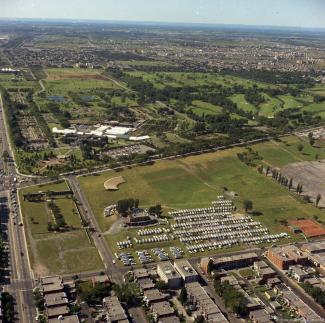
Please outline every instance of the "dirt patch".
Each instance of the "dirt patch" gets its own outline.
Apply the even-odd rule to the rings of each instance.
[[[318,205],[325,208],[325,159],[320,161],[306,162],[290,164],[281,169],[281,173],[287,177],[292,178],[295,184],[303,184],[303,194],[310,196],[314,201],[319,193],[322,197]]]
[[[319,224],[314,221],[310,220],[297,220],[295,221],[290,221],[289,224],[299,228],[304,234],[305,236],[309,237],[313,237],[325,235],[325,229]]]
[[[35,277],[44,277],[48,275],[49,273],[48,269],[44,266],[40,264],[36,264],[33,270],[35,275]]]
[[[125,183],[125,179],[121,176],[117,177],[115,177],[110,179],[106,181],[105,181],[104,185],[105,189],[111,191],[115,191],[119,189],[119,185]]]
[[[47,79],[49,81],[54,81],[71,79],[88,80],[100,80],[107,81],[111,82],[111,80],[105,76],[97,73],[84,73],[72,72],[68,72],[70,73],[65,73],[53,75],[49,75]]]

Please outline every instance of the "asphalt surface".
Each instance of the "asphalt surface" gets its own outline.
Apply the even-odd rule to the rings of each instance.
[[[35,322],[36,313],[33,302],[33,296],[32,292],[33,286],[32,272],[29,263],[27,249],[23,227],[19,225],[22,221],[18,201],[18,197],[16,187],[16,181],[19,180],[13,158],[13,154],[11,150],[7,135],[6,126],[4,120],[4,112],[2,108],[2,101],[0,95],[0,139],[1,137],[0,158],[0,195],[4,202],[0,212],[1,220],[7,222],[6,233],[9,249],[8,276],[4,283],[4,289],[13,295],[16,301],[17,321],[26,323]],[[4,151],[8,151],[9,155],[8,161],[4,162],[2,155]]]
[[[111,251],[108,247],[104,237],[101,231],[97,221],[89,204],[83,192],[80,187],[78,180],[75,176],[70,176],[65,179],[68,181],[70,187],[74,194],[79,211],[83,219],[89,223],[89,227],[92,228],[92,236],[94,243],[98,250],[103,263],[107,274],[114,283],[121,284],[124,282],[124,272],[126,271],[112,262],[115,258]],[[141,307],[133,307],[127,309],[135,322],[139,323],[143,323],[147,322],[147,318],[144,312]]]

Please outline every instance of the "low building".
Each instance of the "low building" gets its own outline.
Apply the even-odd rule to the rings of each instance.
[[[288,270],[288,275],[290,276],[299,282],[303,282],[306,278],[310,277],[311,274],[315,272],[313,271],[311,271],[302,267],[301,265],[293,265],[295,266],[290,266]]]
[[[155,320],[158,321],[163,318],[167,318],[170,317],[175,316],[175,314],[174,310],[169,303],[170,302],[164,301],[163,302],[155,303],[152,304],[151,307],[152,314]]]
[[[110,284],[110,280],[108,276],[106,275],[98,275],[91,278],[94,287],[97,284],[103,284],[108,285]]]
[[[246,267],[251,266],[254,262],[258,260],[258,257],[256,253],[247,253],[243,254],[237,255],[217,258],[214,259],[214,263],[213,267],[218,270],[219,269],[223,269],[227,270]]]
[[[277,285],[281,283],[281,280],[277,277],[273,277],[275,278],[271,278],[267,279],[267,280],[266,284],[267,282],[268,287],[273,288]]]
[[[287,246],[286,246],[271,248],[266,253],[267,257],[274,265],[283,270],[287,270],[290,266],[297,264],[306,265],[308,264],[308,258],[306,254],[293,245],[289,245]]]
[[[135,210],[128,216],[128,217],[125,223],[126,223],[126,225],[133,227],[142,226],[146,226],[155,224],[158,222],[157,218],[154,217],[150,215],[149,214],[147,211],[139,209]]]
[[[42,291],[44,295],[51,294],[55,294],[60,293],[64,291],[64,287],[62,279],[60,276],[47,276],[49,277],[45,277],[41,278],[41,283]]]
[[[47,308],[51,307],[55,307],[64,306],[68,304],[68,301],[67,296],[65,292],[61,292],[57,293],[49,294],[44,295],[45,305]]]
[[[160,279],[167,284],[169,288],[174,289],[180,288],[182,284],[182,278],[179,273],[175,270],[174,266],[169,262],[161,262],[163,263],[158,263],[157,268],[157,273]]]
[[[125,312],[121,304],[116,296],[110,296],[112,297],[107,297],[103,299],[103,303],[104,311],[106,312],[106,316],[107,322],[112,323],[128,323],[129,321]]]
[[[49,319],[48,322],[49,323],[80,323],[80,321],[77,315],[70,315],[61,317],[59,321],[58,318]]]
[[[150,278],[150,276],[147,269],[143,268],[138,268],[140,269],[135,269],[133,272],[133,276],[136,282],[137,281],[140,279],[143,279]]]
[[[147,290],[143,292],[143,301],[147,304],[145,305],[150,306],[151,304],[160,302],[165,301],[168,299],[168,295],[164,294],[157,289],[150,289],[152,290]]]
[[[53,307],[47,308],[47,315],[48,319],[58,318],[60,316],[65,316],[69,315],[70,312],[68,306],[63,306]]]
[[[180,322],[179,318],[175,315],[171,315],[173,316],[161,318],[158,321],[158,323],[178,323]]]
[[[312,254],[325,253],[325,241],[320,241],[322,242],[313,242],[307,243],[302,245],[300,249],[303,251],[304,251],[309,254]]]
[[[260,310],[255,310],[250,312],[249,317],[253,323],[269,323],[273,322],[271,318],[271,316],[268,312],[263,309],[258,309]]]
[[[190,283],[184,284],[188,294],[188,301],[196,306],[197,316],[202,315],[206,322],[215,322],[224,323],[228,321],[224,316],[219,308],[213,301],[202,286],[197,282],[192,282]]]
[[[196,271],[189,262],[188,260],[184,259],[178,259],[180,260],[175,260],[174,265],[174,267],[178,272],[182,278],[184,282],[184,283],[188,283],[197,281],[198,279],[198,274]]]
[[[153,282],[150,278],[143,278],[145,279],[141,279],[137,281],[139,285],[140,288],[143,292],[147,290],[154,289],[156,288],[154,283]]]
[[[255,261],[253,266],[258,275],[258,276],[261,280],[261,281],[265,283],[268,279],[273,278],[276,276],[276,272],[271,268],[263,261],[257,261],[256,263]]]
[[[311,322],[323,322],[323,319],[316,313],[305,303],[292,291],[288,289],[288,287],[282,284],[275,286],[274,290],[280,295],[281,295],[286,305],[287,306],[291,308],[295,313],[305,319],[306,321]]]

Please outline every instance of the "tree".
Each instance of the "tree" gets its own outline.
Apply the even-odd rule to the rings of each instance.
[[[182,287],[179,298],[179,302],[180,301],[182,305],[186,304],[188,298],[188,294],[186,288],[184,287]]]
[[[207,272],[210,276],[212,271],[213,269],[213,264],[214,266],[213,261],[211,258],[208,263],[207,270]]]
[[[297,147],[298,151],[300,152],[304,149],[304,145],[301,143],[299,143]]]
[[[201,315],[197,316],[197,317],[194,321],[194,323],[205,323],[206,322],[203,316]]]
[[[288,187],[290,191],[293,186],[293,180],[294,179],[290,178],[288,186]]]
[[[3,152],[2,156],[4,161],[7,162],[10,157],[10,156],[7,150],[3,151]]]
[[[322,197],[321,194],[318,194],[316,198],[316,203],[315,201],[316,206],[317,208]]]
[[[313,137],[309,138],[309,142],[312,147],[315,143],[315,139],[316,138]]]
[[[253,202],[250,200],[244,200],[243,203],[243,207],[245,210],[245,212],[249,212],[248,211],[253,209]]]

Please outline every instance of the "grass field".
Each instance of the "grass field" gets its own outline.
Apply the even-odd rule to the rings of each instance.
[[[96,248],[93,245],[82,226],[74,201],[68,198],[61,198],[55,199],[55,203],[60,209],[68,226],[72,228],[69,231],[60,233],[49,232],[47,228],[47,224],[54,221],[53,217],[47,208],[46,202],[33,202],[23,201],[22,194],[29,193],[35,193],[41,191],[45,192],[49,190],[58,191],[67,190],[68,188],[65,182],[62,183],[42,186],[36,186],[20,191],[20,198],[25,228],[28,241],[29,256],[31,261],[32,267],[36,276],[52,274],[56,274],[77,273],[83,271],[97,270],[102,268],[103,266]]]
[[[193,112],[198,115],[201,116],[204,114],[205,115],[214,115],[221,114],[222,112],[222,108],[206,102],[197,100],[195,100],[192,102],[193,108]]]
[[[260,174],[253,168],[247,166],[238,159],[237,154],[242,148],[234,149],[176,160],[160,161],[151,166],[146,166],[123,170],[118,174],[125,178],[126,182],[117,192],[106,192],[103,187],[104,180],[117,175],[113,172],[107,172],[96,176],[80,177],[80,183],[86,194],[89,202],[103,231],[109,230],[113,220],[106,220],[103,215],[103,208],[121,199],[130,197],[139,198],[141,206],[146,207],[160,203],[166,211],[175,209],[201,207],[209,206],[216,196],[223,192],[224,187],[239,194],[234,201],[240,211],[242,211],[242,200],[247,199],[253,200],[255,210],[262,212],[256,219],[268,227],[272,233],[279,232],[288,232],[286,227],[281,224],[281,220],[295,219],[299,217],[312,218],[315,214],[325,221],[325,214],[310,204],[304,203],[296,196],[270,179]],[[267,143],[254,146],[253,148],[259,150],[268,164],[275,162],[276,166],[294,161],[299,158],[307,160],[311,156],[295,153],[298,138],[289,137],[284,140],[289,143],[289,147],[284,143]],[[127,235],[133,237],[134,231],[128,230],[115,235],[106,233],[106,238],[112,249],[116,252],[116,241],[124,240]],[[272,155],[285,154],[282,160],[272,159]],[[178,245],[178,241],[174,241],[161,246]],[[142,245],[141,249],[148,249],[152,246]],[[293,241],[300,239],[300,236],[294,236]],[[306,152],[316,148],[306,147]],[[285,153],[288,148],[289,152]],[[267,154],[270,149],[271,153]]]

